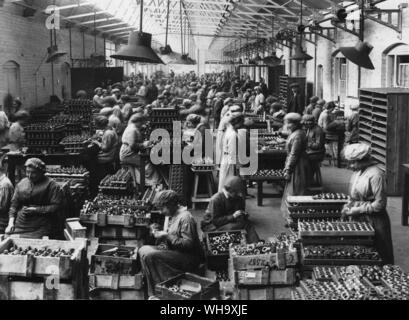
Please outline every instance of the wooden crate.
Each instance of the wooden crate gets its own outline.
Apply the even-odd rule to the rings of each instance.
[[[236,299],[234,300],[263,300],[261,301],[269,300],[273,300],[274,298],[274,288],[270,286],[268,287],[253,288],[245,287],[240,287],[236,289]]]
[[[111,226],[101,227],[95,226],[95,237],[102,238],[116,239],[127,240],[135,240],[144,238],[147,232],[147,228],[143,227],[139,227],[127,228],[120,226]]]
[[[95,254],[91,256],[91,262],[90,273],[96,275],[110,275],[133,276],[137,274],[140,268],[138,264],[136,251],[136,247],[115,246],[102,244],[98,244]],[[134,255],[129,258],[108,256],[103,254],[104,251],[109,250],[115,248],[121,249],[129,251],[135,251]]]
[[[72,279],[74,276],[74,263],[83,263],[84,255],[87,245],[85,240],[66,241],[50,240],[26,239],[8,238],[0,243],[0,271],[0,275],[10,276],[31,277],[42,277],[57,273],[60,279]],[[75,251],[71,257],[43,257],[31,255],[20,256],[2,255],[1,253],[14,245],[24,248],[30,247],[39,249],[44,248],[54,250],[58,249],[69,250],[74,249]]]
[[[131,290],[123,289],[119,290],[101,289],[96,289],[90,292],[90,300],[123,300],[136,301],[145,300],[147,299],[147,295],[145,291],[146,290]]]
[[[284,270],[272,270],[270,271],[269,284],[272,285],[291,285],[295,284],[296,280],[296,269],[294,268],[288,268]]]
[[[233,230],[231,231],[222,231],[208,232],[204,233],[205,237],[206,255],[206,260],[208,269],[213,270],[224,270],[227,266],[227,262],[229,258],[229,250],[224,254],[213,254],[210,241],[210,237],[215,236],[222,235],[227,233],[231,234],[231,233],[235,234],[240,233],[241,235],[241,243],[235,243],[238,244],[246,244],[246,230]]]
[[[63,283],[58,283],[58,289],[47,290],[48,286],[46,282],[34,282],[18,280],[12,280],[7,277],[0,277],[0,300],[71,300],[82,299],[86,297],[78,296],[76,286],[75,284]]]
[[[266,267],[282,269],[286,269],[286,258],[285,253],[273,253],[252,255],[240,256],[233,254],[231,249],[230,252],[230,258],[232,261],[234,271],[235,270],[251,270],[258,269]]]
[[[240,286],[241,285],[249,286],[253,285],[257,286],[264,285],[293,285],[296,281],[296,269],[292,268],[281,270],[275,270],[268,268],[265,268],[257,270],[235,271],[234,279],[236,279],[236,284]]]
[[[218,299],[220,295],[220,291],[219,282],[215,281],[192,274],[188,273],[184,273],[173,278],[161,283],[156,285],[155,290],[156,295],[162,300],[205,300]],[[188,299],[184,298],[178,294],[173,292],[168,288],[171,286],[177,284],[183,280],[185,280],[200,284],[201,288],[201,292],[194,294]]]
[[[82,226],[79,221],[79,218],[70,218],[72,219],[67,219],[65,224],[67,232],[69,233],[72,239],[81,238],[86,238],[86,227]]]
[[[274,300],[291,300],[291,295],[293,288],[294,287],[288,286],[284,286],[282,287],[275,287],[274,290]]]
[[[107,274],[91,274],[89,277],[89,283],[92,288],[105,289],[120,290],[124,289],[141,290],[144,288],[143,273],[138,273],[134,275]]]

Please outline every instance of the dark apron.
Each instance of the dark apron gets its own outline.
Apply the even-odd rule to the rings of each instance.
[[[386,210],[378,213],[368,214],[364,215],[362,220],[366,221],[372,225],[375,231],[375,247],[378,251],[382,259],[384,264],[394,264],[393,243],[392,245],[391,228],[390,219],[386,211]]]
[[[13,234],[18,234],[22,238],[36,239],[40,239],[47,236],[51,236],[53,223],[52,216],[50,215],[38,214],[34,215],[30,214],[28,215],[18,212],[15,224],[15,230]]]

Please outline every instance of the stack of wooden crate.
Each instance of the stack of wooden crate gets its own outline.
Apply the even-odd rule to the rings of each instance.
[[[234,299],[241,300],[286,300],[291,298],[291,291],[297,280],[297,271],[296,266],[299,260],[297,248],[293,247],[286,249],[277,249],[276,252],[267,252],[265,248],[269,247],[269,244],[259,245],[252,244],[250,245],[233,247],[230,250],[229,271],[230,277],[234,282],[235,292]]]
[[[140,266],[137,260],[137,249],[134,247],[103,245],[101,244],[97,246],[95,253],[91,258],[90,281],[91,292],[90,293],[91,299],[98,300],[146,300],[146,292]]]
[[[67,300],[88,299],[88,278],[87,274],[88,266],[86,240],[67,241],[7,238],[0,243],[0,300]]]

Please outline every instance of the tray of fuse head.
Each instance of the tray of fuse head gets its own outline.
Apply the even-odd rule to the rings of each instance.
[[[352,222],[330,221],[298,221],[298,230],[299,238],[308,237],[372,237],[375,235],[375,231],[371,224],[364,222]]]
[[[314,209],[318,211],[327,210],[340,210],[349,202],[349,198],[347,195],[340,193],[330,193],[326,194],[322,194],[313,196],[288,196],[286,200],[286,204],[287,208],[290,213],[303,211],[307,210]]]

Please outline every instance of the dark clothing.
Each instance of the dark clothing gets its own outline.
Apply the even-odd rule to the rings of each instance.
[[[349,144],[359,143],[359,113],[357,112],[353,112],[346,120],[346,137],[345,142]]]
[[[322,110],[322,108],[320,107],[315,107],[312,112],[313,117],[314,116],[316,122],[317,124],[320,117]]]
[[[10,218],[16,218],[15,223],[15,234],[20,234],[21,237],[25,238],[40,239],[45,236],[53,237],[53,227],[58,221],[58,216],[61,203],[63,199],[60,187],[55,181],[45,176],[42,180],[35,184],[25,177],[16,187],[11,204],[9,215]],[[39,212],[27,214],[21,211],[24,206],[29,207],[36,207]]]
[[[248,243],[254,243],[259,241],[259,238],[251,222],[246,218],[239,218],[237,221],[232,215],[237,211],[245,211],[245,198],[226,198],[225,192],[221,191],[213,196],[210,201],[203,220],[201,223],[201,227],[204,232],[219,231],[246,230]]]
[[[307,138],[305,132],[300,129],[295,131],[288,137],[286,145],[287,156],[284,171],[292,177],[287,183],[284,192],[282,204],[282,212],[286,212],[286,206],[285,202],[288,196],[292,196],[305,195],[307,190],[307,173],[309,170],[309,165],[306,152],[307,146]]]
[[[172,218],[167,236],[163,240],[167,248],[162,250],[161,246],[144,246],[139,249],[138,254],[140,258],[143,272],[147,279],[148,289],[148,294],[153,296],[155,285],[185,272],[194,272],[203,260],[203,250],[199,238],[196,223],[190,212],[187,211],[186,208],[181,208],[175,217]]]
[[[8,224],[9,218],[9,211],[13,194],[13,186],[9,179],[4,175],[0,177],[0,234],[4,234],[4,232]]]
[[[304,108],[305,107],[300,94],[298,94],[294,96],[294,94],[292,94],[288,102],[287,111],[287,113],[289,113],[293,112],[298,113],[301,115],[303,114]]]
[[[158,95],[158,89],[156,85],[151,85],[148,87],[148,91],[146,96],[147,104],[150,104],[157,99]]]
[[[220,89],[223,92],[230,92],[231,86],[231,82],[228,80],[226,80],[221,84]]]
[[[218,127],[220,123],[221,116],[221,112],[224,106],[223,101],[222,99],[219,99],[215,102],[213,115],[215,123],[214,126],[215,128],[219,128]]]
[[[263,83],[258,86],[260,87],[262,94],[266,97],[267,97],[269,92],[268,93],[268,88],[266,84],[264,83]]]
[[[307,149],[306,151],[309,158],[312,159],[322,161],[325,155],[325,134],[322,128],[317,125],[316,124],[313,128],[309,129],[306,130],[307,142]]]

